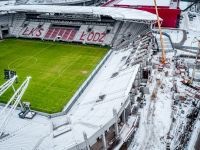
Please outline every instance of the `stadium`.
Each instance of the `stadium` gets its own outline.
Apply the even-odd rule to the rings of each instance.
[[[85,142],[84,136],[87,135],[89,144],[95,149],[100,146],[101,142],[96,140],[106,131],[103,130],[108,130],[108,138],[117,138],[118,134],[114,135],[115,125],[116,120],[115,113],[126,119],[130,110],[129,106],[131,102],[129,96],[132,86],[136,86],[140,83],[138,79],[140,75],[138,71],[141,69],[139,64],[142,60],[144,67],[147,62],[143,60],[143,56],[148,57],[147,53],[151,36],[150,28],[156,21],[156,16],[149,13],[136,10],[108,8],[88,7],[87,8],[76,6],[41,6],[43,7],[25,5],[3,7],[1,21],[3,28],[1,27],[2,37],[10,37],[1,43],[1,47],[3,58],[1,64],[1,70],[6,69],[14,69],[17,73],[19,82],[15,87],[19,87],[20,81],[26,79],[26,76],[31,76],[30,84],[23,99],[31,103],[31,109],[47,113],[57,113],[49,115],[52,118],[53,134],[56,140],[63,136],[69,140],[63,146],[59,144],[58,149],[72,146],[83,148],[88,146]],[[135,40],[134,46],[139,48],[144,52],[139,56],[134,55],[140,51],[131,54],[130,50],[124,51],[120,51],[120,49],[126,48],[130,42],[125,39]],[[7,98],[12,96],[13,92],[11,88],[1,97],[1,101],[7,100]],[[40,128],[46,130],[42,124],[50,122],[42,117],[43,123],[32,125],[29,127]],[[32,146],[28,143],[30,147],[36,146],[38,139],[31,135],[26,135],[37,141],[31,141]],[[129,62],[130,57],[139,57],[133,62]],[[93,111],[84,118],[82,115],[89,111]],[[48,136],[44,142],[45,146],[48,146]],[[72,129],[70,122],[76,122],[75,120],[79,121],[74,124]],[[141,44],[137,42],[142,39],[145,42]],[[109,115],[104,116],[105,112],[109,112]],[[76,134],[76,139],[73,139],[73,134]],[[10,49],[10,53],[7,53],[6,49]],[[86,118],[90,115],[91,121]],[[109,104],[115,106],[108,108]],[[96,115],[101,117],[96,120]],[[123,102],[123,107],[119,105]],[[43,143],[37,147],[43,146]],[[112,86],[116,87],[111,90]],[[71,42],[66,44],[63,42]],[[109,50],[111,46],[114,48]],[[88,129],[87,125],[91,126]],[[12,12],[8,14],[5,12]],[[1,81],[3,82],[3,76]],[[115,92],[120,91],[120,93]]]
[[[164,75],[153,71],[170,70],[169,63],[173,64],[172,59],[174,53],[179,54],[173,44],[173,38],[167,34],[173,28],[179,23],[180,14],[179,1],[169,0],[165,3],[158,0],[158,9],[161,14],[160,18],[155,12],[153,3],[146,6],[141,2],[126,4],[128,0],[118,1],[88,1],[74,0],[66,1],[30,0],[26,1],[20,0],[13,5],[7,4],[0,7],[0,130],[0,150],[73,150],[129,149],[132,145],[133,149],[139,149],[136,144],[131,143],[143,132],[140,132],[143,120],[143,113],[148,105],[146,99],[153,99],[153,95],[163,91],[158,90],[158,83]],[[159,147],[150,148],[148,142],[142,144],[138,142],[142,149],[165,149],[170,143],[154,140]],[[162,134],[170,135],[169,125],[171,113],[165,115],[167,123],[163,125]],[[154,116],[153,107],[150,102],[148,111],[150,115]],[[169,103],[163,102],[163,110],[167,109],[171,110]],[[160,24],[166,27],[166,34],[160,31]],[[172,82],[171,75],[168,79],[165,71],[166,78],[163,82]],[[171,88],[171,83],[165,83],[164,88]],[[160,65],[160,61],[171,61],[165,65]],[[149,133],[147,138],[150,142],[153,135]],[[173,14],[170,19],[166,13]],[[192,56],[197,62],[198,56]],[[175,145],[172,140],[171,148]],[[163,43],[166,47],[164,52]],[[153,87],[155,81],[157,86]],[[159,96],[164,97],[161,93]]]

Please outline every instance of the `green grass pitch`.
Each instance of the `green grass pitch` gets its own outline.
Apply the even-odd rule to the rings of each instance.
[[[67,44],[54,42],[29,40],[15,39],[8,39],[0,42],[0,84],[3,84],[5,82],[4,77],[4,69],[8,69],[15,70],[18,75],[19,83],[13,85],[18,88],[20,84],[25,80],[26,76],[32,76],[29,86],[22,98],[23,101],[27,101],[31,102],[31,107],[32,109],[49,113],[53,113],[61,111],[82,83],[86,80],[89,75],[107,52],[109,48],[103,48],[95,46],[88,46],[72,44]],[[0,102],[6,103],[13,94],[12,88],[11,88],[0,97]]]

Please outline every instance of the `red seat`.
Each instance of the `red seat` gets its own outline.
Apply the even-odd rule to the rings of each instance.
[[[50,38],[51,39],[55,39],[56,38],[58,33],[59,33],[60,29],[61,28],[55,28]]]
[[[76,29],[72,29],[72,30],[68,39],[69,41],[73,41],[74,38],[77,32],[77,30]]]
[[[64,35],[65,29],[63,28],[61,28],[58,34],[58,36],[62,37],[63,33]]]
[[[70,33],[71,33],[71,29],[65,29],[65,32],[62,37],[62,40],[67,41],[68,38]]]
[[[49,38],[54,30],[53,28],[50,28],[47,32],[44,38],[46,39],[50,39]]]

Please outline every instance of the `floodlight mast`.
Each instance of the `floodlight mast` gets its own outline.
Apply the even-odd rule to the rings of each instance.
[[[156,13],[158,26],[160,35],[160,37],[162,52],[161,63],[164,64],[166,63],[166,57],[164,45],[163,40],[161,26],[159,15],[158,11],[157,4],[156,0],[154,0],[154,2]]]
[[[27,88],[29,84],[31,77],[27,77],[26,79],[16,91],[14,94],[5,106],[0,112],[0,119],[1,117],[0,126],[0,138],[3,137],[4,137],[5,133],[4,134],[5,130],[5,129],[13,112],[21,101],[21,99]],[[6,111],[9,106],[12,102],[14,104],[8,109],[10,110]]]
[[[0,86],[0,96],[3,95],[6,90],[13,85],[13,84],[16,80],[17,79],[17,75],[14,76],[10,79],[5,82],[4,84]]]

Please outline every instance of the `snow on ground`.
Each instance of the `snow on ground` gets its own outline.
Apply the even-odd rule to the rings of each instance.
[[[189,24],[189,29],[195,31],[200,31],[199,27],[200,21],[200,15],[198,13],[190,12],[190,14],[195,15],[195,18],[194,16],[192,21],[190,20],[189,19],[188,26]],[[187,18],[189,14],[189,13],[188,13]]]
[[[183,31],[179,30],[175,30],[171,29],[173,30],[167,29],[163,29],[162,31],[168,34],[168,36],[169,34],[173,43],[177,43],[181,42],[181,41],[183,37]]]
[[[194,130],[191,136],[191,137],[190,141],[188,145],[188,149],[191,150],[193,149],[196,143],[196,141],[198,137],[200,134],[200,114],[198,118],[198,119],[194,127]]]
[[[189,119],[189,117],[194,109],[196,109],[193,104],[194,100],[195,102],[194,95],[196,93],[198,93],[199,92],[181,83],[182,78],[177,78],[177,87],[178,91],[184,95],[188,95],[186,96],[186,100],[178,101],[178,103],[173,105],[173,115],[174,121],[172,125],[173,128],[172,129],[170,132],[170,137],[172,138],[171,145],[171,149],[175,149],[176,148],[180,149],[181,147],[178,146],[186,145],[185,149],[186,148],[188,150],[193,150],[194,148],[194,143],[196,143],[196,139],[195,138],[193,138],[197,136],[195,132],[198,131],[200,126],[192,126],[195,124],[195,120],[196,118]],[[193,83],[193,85],[198,85],[197,81],[196,83]],[[187,138],[190,140],[185,141],[183,140]],[[194,134],[192,138],[191,139],[191,134]],[[198,124],[198,118],[197,120],[197,124]],[[190,144],[193,143],[193,146]],[[186,142],[190,141],[189,143]],[[189,147],[186,146],[188,145]],[[191,125],[191,129],[190,127]]]
[[[4,1],[0,1],[0,6],[10,5],[14,5],[16,1],[14,0],[6,0]]]
[[[189,55],[196,56],[196,53],[192,53],[190,52],[184,51],[177,49],[177,51],[176,56],[183,55]],[[192,63],[195,61],[196,60],[192,60]],[[187,60],[189,59],[185,59],[186,62]],[[194,50],[195,52],[197,51],[195,50]],[[191,60],[190,58],[189,61],[190,60]],[[193,52],[193,51],[192,50],[192,52]],[[191,62],[191,61],[190,61],[190,62]]]
[[[193,134],[189,129],[193,129],[193,124],[192,119],[188,119],[188,115],[190,115],[193,110],[196,109],[193,105],[194,99],[194,95],[199,92],[187,86],[182,84],[183,79],[181,75],[174,76],[175,66],[171,60],[173,57],[173,52],[170,53],[167,53],[167,57],[170,58],[170,68],[164,68],[164,72],[157,72],[157,69],[154,69],[152,73],[152,81],[147,84],[150,89],[150,95],[146,95],[146,105],[141,111],[141,117],[139,129],[136,133],[135,137],[130,146],[129,149],[140,150],[165,150],[169,145],[171,149],[175,149],[178,146],[183,146],[188,144],[186,143],[181,143],[181,139],[191,138],[191,133],[193,137],[190,141],[191,144],[189,146],[193,144],[194,146],[197,136],[194,132],[198,131],[199,132],[200,130],[197,125],[198,125],[198,120],[194,128]],[[177,84],[178,94],[187,95],[187,99],[184,101],[178,100],[178,104],[173,103],[175,102],[173,97],[174,93],[172,89],[175,80]],[[157,98],[152,100],[151,96],[153,92],[157,88]],[[153,63],[158,64],[158,56],[156,59],[154,56]],[[156,79],[161,79],[161,84],[157,85]],[[165,72],[168,71],[169,75],[167,77],[164,73]],[[187,125],[190,121],[192,124],[189,124],[191,127]],[[172,118],[176,119],[172,122]]]
[[[193,17],[193,21],[189,19],[188,14],[189,16],[188,11],[187,12],[183,12],[182,14],[183,18],[182,22],[181,20],[180,28],[186,30],[188,32],[187,37],[187,39],[185,43],[184,42],[184,46],[198,47],[198,42],[196,42],[195,37],[200,38],[200,30],[199,26],[200,22],[200,14],[194,12],[190,12],[190,14],[192,14],[196,16],[197,17]]]
[[[194,78],[196,79],[200,79],[200,70],[196,69],[195,70]],[[189,70],[189,74],[191,78],[193,71],[193,70],[191,67]]]
[[[171,51],[173,49],[169,39],[167,36],[163,35],[163,44],[165,48],[166,51]],[[161,49],[160,35],[158,34],[154,34],[155,38],[156,37],[158,44],[159,48]]]
[[[162,84],[158,86],[157,98],[153,100],[151,98],[151,94],[145,95],[146,99],[146,105],[141,111],[141,116],[140,125],[135,137],[129,149],[139,150],[140,149],[157,150],[166,149],[166,146],[165,139],[170,128],[171,122],[171,114],[172,94],[170,90],[171,90],[172,84],[170,81],[172,80],[172,71],[173,69],[171,65],[171,68],[167,69],[166,67],[166,71],[169,71],[169,75],[167,78],[164,74],[164,72],[158,72],[155,68],[153,71],[152,76],[152,80],[151,84],[150,81],[147,86],[149,87],[151,93],[156,89],[157,85],[157,83],[156,78],[160,78]],[[173,52],[168,54],[169,57],[172,58]],[[158,63],[158,57],[154,58],[155,62]]]
[[[184,46],[197,47],[198,47],[198,42],[196,42],[195,37],[199,38],[200,32],[198,31],[196,31],[188,30],[188,33],[187,40],[184,44]]]
[[[181,10],[182,10],[186,9],[189,5],[189,3],[187,2],[180,1],[180,5],[179,6]]]

